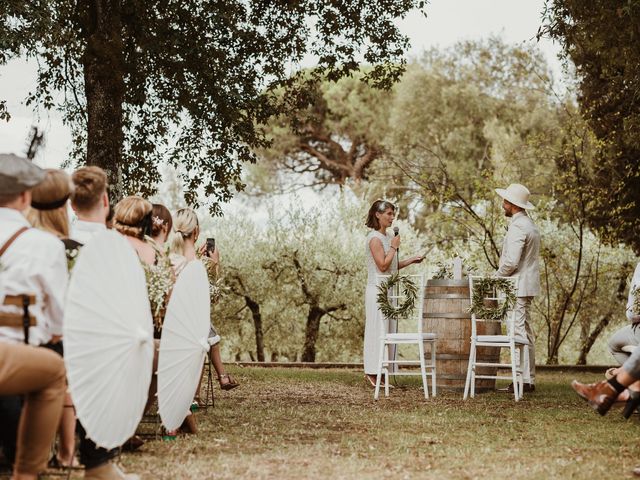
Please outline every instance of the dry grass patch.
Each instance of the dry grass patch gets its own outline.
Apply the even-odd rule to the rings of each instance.
[[[241,381],[241,387],[229,392],[216,391],[216,407],[197,414],[200,431],[197,435],[180,437],[174,442],[150,441],[138,453],[122,455],[121,460],[127,471],[141,473],[145,479],[266,479],[335,478],[348,479],[379,478],[454,478],[458,479],[590,478],[627,476],[631,468],[640,462],[640,448],[637,443],[638,417],[626,423],[616,410],[603,419],[589,409],[569,388],[571,374],[545,373],[539,376],[536,392],[515,403],[510,395],[498,392],[486,393],[464,403],[459,393],[441,392],[437,398],[425,402],[417,382],[401,379],[409,387],[392,389],[391,398],[375,401],[360,372],[246,368],[231,368],[231,373]],[[580,379],[590,381],[596,380],[598,375],[582,374]]]

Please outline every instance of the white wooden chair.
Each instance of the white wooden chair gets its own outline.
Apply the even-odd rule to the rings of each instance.
[[[424,275],[409,275],[408,277],[416,284],[418,291],[414,310],[408,319],[408,325],[415,321],[415,331],[398,333],[389,333],[389,319],[382,317],[383,327],[380,339],[379,358],[374,398],[378,400],[383,372],[385,377],[385,396],[389,396],[389,376],[394,375],[398,376],[421,375],[425,399],[429,399],[429,394],[427,382],[427,370],[431,377],[432,395],[436,396],[436,345],[437,335],[433,333],[423,333],[422,321],[424,301]],[[419,356],[418,360],[400,360],[391,357],[392,348],[398,345],[417,345]],[[395,285],[388,297],[391,304],[404,301],[404,296],[399,287]],[[420,371],[402,370],[393,367],[402,366],[420,366]],[[430,361],[425,361],[425,343],[430,344]],[[378,275],[378,284],[389,279],[391,275]]]
[[[515,334],[515,311],[513,307],[503,320],[485,319],[477,318],[475,314],[471,315],[472,327],[471,342],[468,368],[464,392],[464,399],[475,396],[475,379],[512,379],[515,400],[518,401],[522,397],[523,381],[523,370],[525,357],[528,353],[528,340]],[[509,350],[510,359],[509,363],[491,362],[477,362],[476,357],[478,347],[489,347]],[[497,335],[478,335],[478,324],[482,322],[497,322],[504,324],[506,333]],[[494,375],[476,373],[477,367],[491,367],[499,369]],[[471,299],[473,299],[474,291],[474,283],[486,277],[470,276],[469,281]],[[496,277],[508,280],[516,292],[518,287],[518,277]],[[500,369],[508,369],[512,370],[510,376],[498,375]],[[504,303],[504,297],[499,296],[486,299]]]

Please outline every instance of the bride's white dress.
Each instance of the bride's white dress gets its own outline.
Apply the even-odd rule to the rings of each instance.
[[[373,375],[377,374],[377,370],[379,358],[379,344],[383,323],[381,314],[378,308],[376,298],[378,293],[376,276],[380,274],[392,274],[398,272],[398,266],[397,255],[395,256],[389,269],[387,272],[381,272],[377,267],[373,258],[370,247],[370,243],[373,238],[377,238],[381,240],[386,255],[390,248],[391,235],[384,235],[377,231],[373,230],[367,235],[366,242],[366,252],[368,275],[365,296],[365,310],[366,318],[365,323],[364,346],[364,373]],[[397,327],[396,322],[389,321],[389,331],[394,332]]]

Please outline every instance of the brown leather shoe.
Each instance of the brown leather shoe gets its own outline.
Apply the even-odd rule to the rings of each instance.
[[[590,406],[601,415],[605,415],[619,396],[614,388],[605,380],[591,384],[582,384],[573,379],[571,386],[579,396],[588,401]]]

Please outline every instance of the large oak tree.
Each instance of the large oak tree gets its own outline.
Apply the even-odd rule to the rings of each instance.
[[[424,7],[425,0],[224,0],[32,0],[10,0],[0,3],[0,64],[21,53],[38,59],[38,86],[29,101],[62,109],[74,132],[75,159],[107,169],[116,197],[128,192],[152,193],[159,178],[158,163],[162,158],[182,167],[187,200],[194,203],[199,192],[205,193],[214,209],[240,187],[241,163],[254,160],[253,148],[266,146],[265,136],[258,126],[272,116],[305,106],[308,83],[322,76],[334,81],[351,73],[362,62],[374,65],[365,80],[386,88],[403,72],[403,53],[408,43],[394,22],[412,9]],[[317,69],[303,79],[296,74],[303,59],[317,58]],[[6,104],[0,103],[0,115],[8,119]],[[286,88],[285,96],[272,94],[275,88]],[[64,91],[64,101],[57,103],[55,94]]]
[[[640,0],[546,0],[545,25],[540,34],[548,34],[562,44],[564,56],[574,63],[579,81],[579,101],[582,114],[600,142],[594,179],[590,196],[592,200],[590,222],[606,240],[616,243],[622,241],[633,247],[636,253],[640,252],[640,131]]]

